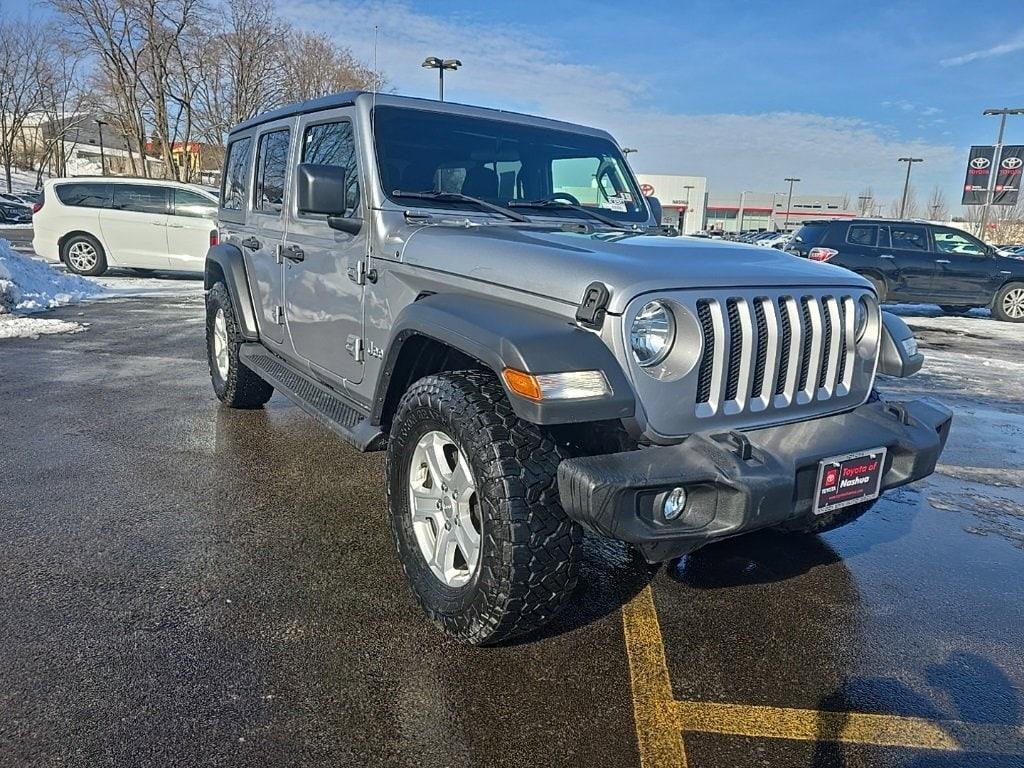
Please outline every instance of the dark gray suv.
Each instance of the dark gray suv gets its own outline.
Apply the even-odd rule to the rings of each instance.
[[[871,283],[851,272],[761,248],[664,235],[656,200],[644,198],[615,140],[601,130],[499,111],[385,95],[346,93],[278,110],[235,127],[229,137],[219,215],[220,242],[206,257],[207,346],[214,391],[229,408],[260,408],[277,390],[360,450],[386,450],[389,515],[398,555],[417,600],[439,627],[467,643],[494,643],[542,626],[570,599],[578,578],[583,531],[627,542],[652,563],[678,557],[714,540],[769,526],[818,532],[850,521],[867,511],[881,492],[931,474],[948,435],[951,413],[932,400],[886,402],[873,391],[876,372],[908,376],[922,365],[913,335],[898,318],[881,312]]]

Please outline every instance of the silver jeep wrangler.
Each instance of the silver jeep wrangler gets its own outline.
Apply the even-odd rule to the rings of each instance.
[[[679,557],[711,541],[770,526],[817,533],[863,515],[881,492],[931,474],[948,435],[952,413],[934,401],[888,402],[873,392],[876,373],[909,376],[923,363],[913,336],[898,318],[881,311],[870,283],[851,272],[768,249],[680,237],[660,226],[660,204],[643,196],[615,141],[604,131],[506,112],[386,95],[344,93],[266,113],[231,130],[225,163],[219,218],[221,240],[206,256],[207,340],[213,389],[227,407],[260,408],[277,390],[360,450],[387,450],[387,493],[394,540],[413,593],[431,618],[452,636],[473,644],[494,643],[544,625],[570,597],[577,580],[583,530],[627,542],[652,563]]]

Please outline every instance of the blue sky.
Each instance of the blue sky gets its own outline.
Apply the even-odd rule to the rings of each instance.
[[[289,0],[278,5],[282,13],[301,25],[330,31],[363,58],[372,56],[373,25],[379,25],[378,60],[397,92],[433,97],[437,74],[418,67],[426,54],[461,58],[465,67],[447,79],[449,99],[522,110],[608,127],[622,143],[642,150],[630,159],[638,171],[706,174],[713,192],[774,191],[786,175],[800,176],[807,193],[857,192],[871,184],[879,200],[897,195],[903,179],[896,158],[908,152],[926,159],[913,170],[920,198],[938,183],[952,203],[957,200],[968,146],[994,141],[997,119],[980,116],[986,106],[1024,106],[1024,10],[1020,2],[962,3],[788,2],[760,3],[494,0],[485,4],[468,0],[344,2],[336,0]],[[1024,119],[1011,117],[1006,140],[1024,143]]]

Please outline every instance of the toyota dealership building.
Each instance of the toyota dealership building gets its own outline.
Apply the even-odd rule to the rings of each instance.
[[[663,223],[678,227],[682,234],[691,234],[698,231],[735,232],[746,230],[769,230],[792,231],[798,228],[803,222],[836,218],[853,218],[860,215],[847,196],[794,194],[790,202],[787,191],[769,192],[748,191],[728,194],[708,194],[706,177],[652,174],[638,174],[642,192],[646,195],[657,197],[663,208]]]

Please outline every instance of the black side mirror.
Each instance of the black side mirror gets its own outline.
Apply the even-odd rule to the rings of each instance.
[[[328,227],[354,235],[360,231],[362,224],[361,219],[346,217],[347,207],[346,203],[348,186],[346,170],[339,166],[303,163],[298,165],[296,175],[297,206],[300,214],[326,215]]]
[[[663,214],[662,206],[658,198],[649,195],[646,199],[653,215],[656,225],[660,225],[662,221],[662,212]]]

